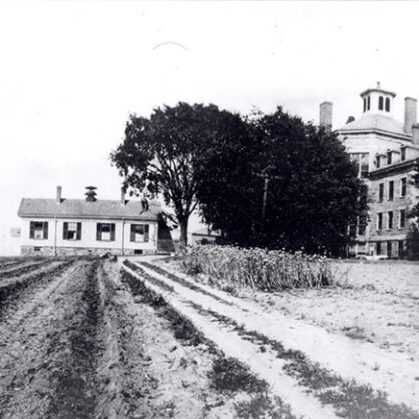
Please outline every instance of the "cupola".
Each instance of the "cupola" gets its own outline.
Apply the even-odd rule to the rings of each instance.
[[[85,192],[86,198],[86,202],[94,202],[97,200],[96,196],[97,194],[95,190],[98,189],[94,186],[88,186],[84,189],[88,190]]]
[[[388,91],[381,88],[380,82],[377,82],[376,88],[371,88],[363,91],[360,95],[363,100],[363,112],[366,113],[381,114],[385,115],[392,116],[393,108],[393,100],[396,95],[394,92]]]

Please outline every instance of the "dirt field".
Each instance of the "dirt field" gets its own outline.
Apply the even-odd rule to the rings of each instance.
[[[247,367],[227,357],[175,311],[157,296],[150,295],[138,280],[125,273],[121,275],[119,265],[109,261],[89,260],[49,261],[37,264],[37,268],[26,272],[22,267],[31,266],[29,262],[13,265],[17,270],[0,281],[0,417],[15,418],[200,418],[258,417],[260,408],[274,417],[291,418],[288,408],[273,397],[268,397],[269,389],[266,383],[253,376]],[[252,400],[257,400],[257,407],[252,407]]]
[[[256,336],[254,341],[264,346],[262,362],[266,363],[266,343],[270,344],[271,349],[279,345],[284,346],[286,351],[299,351],[305,361],[301,363],[296,354],[279,357],[294,358],[291,362],[285,362],[281,369],[297,379],[299,385],[306,388],[326,405],[333,406],[334,413],[347,417],[419,417],[419,301],[416,295],[415,272],[419,266],[414,264],[407,266],[399,265],[397,271],[404,275],[397,281],[389,275],[392,265],[380,266],[377,271],[383,279],[373,275],[369,264],[365,276],[374,279],[370,281],[360,281],[357,274],[362,271],[362,265],[356,263],[356,269],[350,273],[345,265],[345,287],[316,290],[295,290],[273,294],[246,289],[233,289],[225,284],[216,284],[203,275],[191,277],[183,273],[180,262],[166,261],[153,262],[154,266],[141,264],[143,270],[174,287],[174,299],[186,303],[189,298],[201,314],[211,315],[223,326],[229,326],[250,338]],[[371,390],[368,397],[357,401],[359,412],[353,410],[356,398],[367,389]],[[318,379],[308,380],[304,375],[310,369]],[[282,394],[282,398],[293,406],[292,396]],[[403,405],[409,407],[410,411],[398,410]],[[378,393],[385,398],[386,402],[377,398]],[[413,273],[411,277],[406,276],[406,270]],[[198,317],[198,313],[190,313],[192,318]],[[331,382],[323,386],[321,380]],[[374,411],[380,404],[382,410]],[[255,366],[254,371],[262,372]],[[336,387],[340,387],[334,396]],[[351,395],[342,396],[345,392]],[[325,393],[332,397],[324,397]]]
[[[0,417],[9,418],[269,418],[417,418],[419,409],[419,366],[413,331],[406,333],[402,345],[381,345],[390,335],[383,332],[368,335],[367,323],[375,321],[377,307],[394,301],[391,314],[382,313],[383,321],[408,321],[417,324],[417,299],[362,286],[349,288],[271,294],[242,290],[239,296],[208,285],[208,278],[189,276],[182,272],[178,263],[138,258],[133,262],[113,262],[109,260],[53,259],[39,260],[12,258],[0,260]],[[343,329],[340,321],[344,318],[349,326],[355,318],[355,310],[363,334],[357,329]],[[400,325],[382,327],[398,334]]]

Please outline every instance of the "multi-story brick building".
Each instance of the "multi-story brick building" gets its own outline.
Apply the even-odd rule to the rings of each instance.
[[[412,145],[406,145],[398,152],[391,149],[387,155],[378,155],[376,165],[369,175],[369,193],[371,198],[370,209],[369,252],[380,255],[386,254],[389,258],[404,258],[415,259],[419,257],[419,238],[412,229],[412,220],[408,219],[409,212],[419,199],[419,186],[415,180],[419,158],[419,148]]]
[[[413,181],[419,159],[419,127],[416,123],[417,113],[417,99],[405,97],[404,123],[395,120],[393,116],[395,93],[382,89],[378,82],[376,88],[367,89],[360,94],[362,101],[362,115],[357,119],[350,117],[345,125],[335,131],[358,168],[358,175],[368,185],[370,206],[369,213],[359,219],[357,225],[350,227],[356,229],[357,236],[355,244],[351,250],[352,255],[369,254],[387,255],[393,258],[418,258],[418,241],[412,229],[412,220],[407,217],[411,209],[419,200],[419,185]],[[332,124],[332,103],[325,102],[320,105],[320,124],[330,128]]]

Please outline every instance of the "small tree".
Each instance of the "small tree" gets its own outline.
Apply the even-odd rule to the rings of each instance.
[[[154,110],[149,118],[131,115],[125,130],[125,139],[111,155],[111,160],[124,178],[124,187],[130,187],[139,192],[147,191],[154,196],[161,195],[164,199],[165,203],[173,209],[172,220],[180,226],[180,240],[182,245],[187,245],[188,219],[198,204],[196,194],[201,181],[205,173],[198,169],[203,156],[215,141],[223,141],[226,131],[230,132],[231,121],[240,117],[227,111],[220,111],[216,105],[208,105],[180,103],[173,107],[166,106]]]

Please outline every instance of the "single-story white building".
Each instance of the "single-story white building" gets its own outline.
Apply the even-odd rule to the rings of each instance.
[[[138,254],[153,254],[158,251],[159,239],[159,225],[162,225],[162,209],[159,203],[154,201],[129,201],[125,199],[125,193],[121,192],[121,200],[98,200],[94,191],[94,187],[87,187],[86,199],[66,199],[62,197],[62,188],[58,186],[56,199],[38,199],[22,198],[18,212],[18,216],[22,218],[23,222],[21,237],[21,254],[42,254],[51,255],[74,254],[99,254],[107,252],[123,255]],[[166,236],[164,242],[168,241]]]

